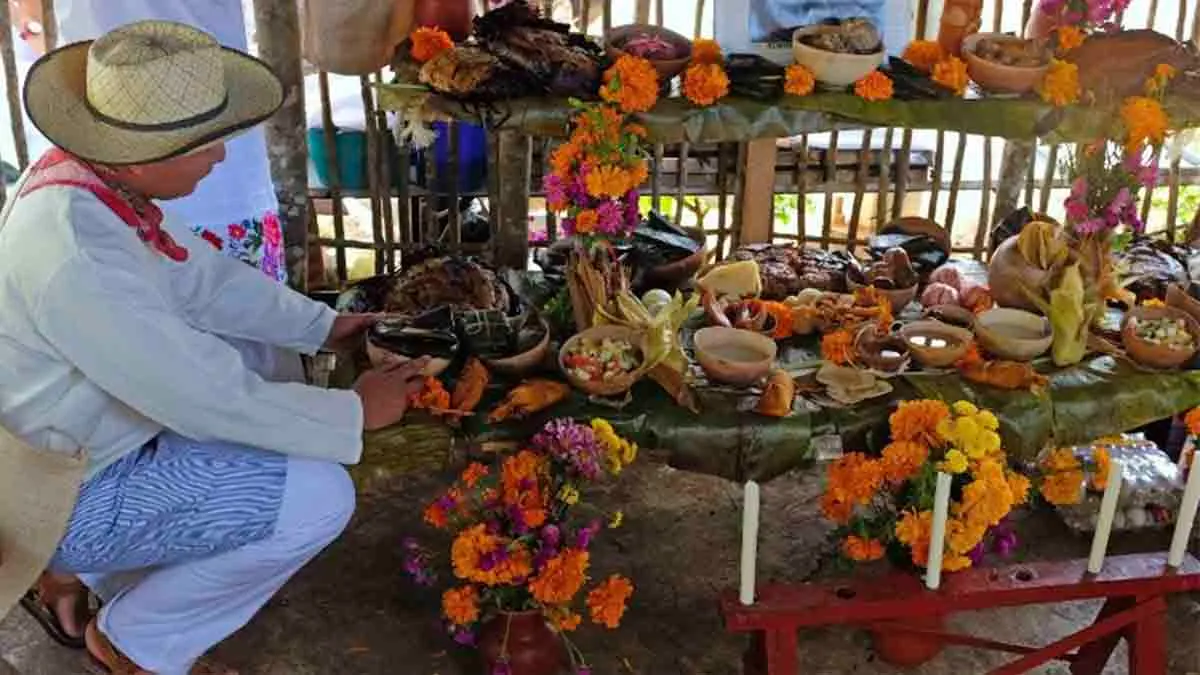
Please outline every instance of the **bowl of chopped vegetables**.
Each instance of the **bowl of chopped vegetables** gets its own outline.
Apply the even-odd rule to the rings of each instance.
[[[1160,369],[1172,369],[1181,367],[1194,357],[1200,344],[1200,324],[1184,311],[1168,306],[1155,307],[1139,306],[1129,311],[1124,318],[1121,331],[1123,344],[1128,355],[1139,364]]]
[[[593,395],[612,396],[626,392],[641,377],[644,361],[644,335],[628,327],[612,325],[601,325],[585,330],[569,338],[562,346],[559,356],[560,367],[570,383],[581,390]]]

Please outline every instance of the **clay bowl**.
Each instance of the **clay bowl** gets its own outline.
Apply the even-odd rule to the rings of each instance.
[[[675,289],[693,277],[699,270],[705,261],[708,253],[706,245],[704,232],[697,228],[687,228],[687,235],[702,245],[695,253],[665,264],[654,267],[646,270],[644,276],[646,284],[666,290]]]
[[[757,332],[721,326],[710,326],[697,331],[694,336],[694,346],[697,359],[708,376],[716,381],[737,386],[747,386],[763,378],[772,368],[777,352],[776,341]]]
[[[976,316],[973,328],[976,338],[981,346],[989,352],[1003,359],[1015,361],[1028,362],[1045,353],[1050,347],[1052,340],[1052,333],[1048,320],[1044,317],[1021,310],[1009,308],[995,308],[981,313]]]
[[[878,68],[885,60],[885,52],[882,48],[875,54],[856,54],[838,53],[815,48],[804,43],[802,39],[823,29],[818,25],[800,27],[794,31],[792,47],[795,62],[809,68],[817,81],[833,87],[847,87]]]
[[[914,285],[908,288],[891,290],[879,288],[879,293],[889,300],[893,313],[898,314],[914,300],[918,291],[919,285]],[[847,274],[846,280],[847,286],[851,293],[859,289],[864,288],[864,285],[855,281]]]
[[[946,304],[925,308],[922,315],[925,319],[932,320],[955,327],[969,330],[974,324],[975,315],[971,311],[956,304]]]
[[[977,33],[967,37],[963,42],[962,54],[967,66],[970,78],[984,90],[999,93],[1024,94],[1034,90],[1046,73],[1049,63],[1040,66],[1028,67],[1005,65],[982,58],[975,52],[983,39],[993,39],[1009,41],[1023,41],[1019,38],[993,33]]]
[[[974,336],[969,330],[934,320],[921,320],[903,326],[899,333],[906,343],[912,356],[923,366],[931,368],[941,368],[950,367],[962,357],[974,340]]]
[[[512,376],[522,376],[536,369],[546,362],[546,357],[549,352],[550,336],[549,326],[544,318],[540,318],[540,324],[542,328],[542,338],[531,348],[521,353],[502,358],[488,359],[481,359],[488,369],[494,372]]]
[[[1141,365],[1159,369],[1174,369],[1183,366],[1195,356],[1200,342],[1200,323],[1185,311],[1172,307],[1151,307],[1139,306],[1127,312],[1122,322],[1121,329],[1122,342],[1129,357]],[[1183,320],[1187,329],[1193,338],[1193,346],[1189,348],[1174,348],[1154,343],[1137,336],[1134,326],[1138,320],[1175,319]]]
[[[896,374],[906,369],[910,361],[910,350],[905,340],[899,336],[890,334],[881,334],[874,324],[868,324],[855,336],[855,362],[864,365],[872,370],[885,374]]]
[[[577,333],[564,342],[558,355],[559,367],[568,381],[574,386],[584,392],[596,396],[616,396],[629,390],[642,374],[641,367],[625,375],[597,382],[579,378],[573,375],[565,364],[565,357],[583,340],[602,340],[606,338],[625,340],[633,344],[644,359],[644,334],[623,326],[603,325],[593,327]]]
[[[647,59],[657,71],[660,85],[665,84],[685,70],[691,58],[691,41],[684,36],[674,31],[661,27],[642,24],[628,24],[610,29],[606,44],[607,49],[612,53],[614,59],[627,53],[623,50],[624,44],[630,39],[642,34],[646,34],[660,38],[678,47],[685,47],[686,51],[683,57],[668,60]]]

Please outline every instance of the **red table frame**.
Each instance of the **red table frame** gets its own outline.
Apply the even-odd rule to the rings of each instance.
[[[798,674],[798,630],[818,626],[845,625],[933,637],[948,645],[959,645],[1018,654],[1020,658],[990,672],[994,675],[1016,675],[1052,660],[1069,661],[1073,675],[1099,675],[1121,638],[1128,640],[1130,671],[1133,675],[1159,675],[1166,672],[1167,657],[1166,602],[1167,595],[1200,590],[1200,561],[1189,555],[1177,570],[1166,566],[1166,553],[1108,557],[1100,575],[1086,573],[1086,560],[1032,563],[995,568],[983,568],[945,575],[939,591],[928,591],[916,575],[896,573],[874,578],[852,578],[841,582],[767,586],[759,589],[755,605],[741,605],[736,592],[725,592],[719,601],[728,631],[754,634],[743,667],[744,674],[793,675]],[[943,617],[954,612],[1105,598],[1105,602],[1092,625],[1042,647],[1029,647],[924,627],[919,619]]]

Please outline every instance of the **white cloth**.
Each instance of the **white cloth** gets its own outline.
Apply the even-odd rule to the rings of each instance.
[[[248,622],[288,579],[343,531],[354,511],[355,490],[345,470],[338,465],[293,457],[288,459],[286,484],[274,533],[268,538],[210,558],[133,573],[80,575],[81,580],[107,601],[99,616],[99,628],[117,648],[142,667],[161,675],[186,675],[197,658]]]
[[[47,187],[9,202],[0,229],[0,423],[36,447],[65,452],[87,447],[90,452],[89,477],[166,429],[199,441],[221,440],[288,454],[354,464],[361,457],[362,406],[355,392],[330,390],[294,383],[268,382],[247,367],[241,355],[222,338],[248,340],[311,354],[321,347],[336,317],[333,310],[276,283],[257,270],[220,254],[195,237],[178,240],[191,251],[187,262],[175,263],[141,242],[134,231],[89,192],[69,187]]]
[[[260,218],[264,213],[277,211],[278,203],[271,177],[263,127],[257,127],[226,143],[227,157],[199,186],[195,193],[185,198],[161,203],[161,208],[191,226],[219,228],[248,219]],[[248,52],[245,17],[241,0],[55,0],[61,44],[93,39],[117,27],[135,21],[152,19],[179,21],[213,34],[222,45]]]

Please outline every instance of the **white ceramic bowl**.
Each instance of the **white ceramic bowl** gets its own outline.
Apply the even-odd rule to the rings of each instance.
[[[885,61],[885,49],[873,54],[848,54],[831,52],[815,48],[803,43],[801,38],[819,31],[822,26],[814,25],[798,28],[793,34],[793,54],[796,62],[809,68],[813,73],[817,81],[835,87],[848,87],[878,68]]]
[[[994,308],[977,315],[974,326],[974,332],[977,340],[983,348],[1001,358],[1016,361],[1031,361],[1044,353],[1050,348],[1053,336],[1049,322],[1045,317],[1021,310],[1008,308]]]

